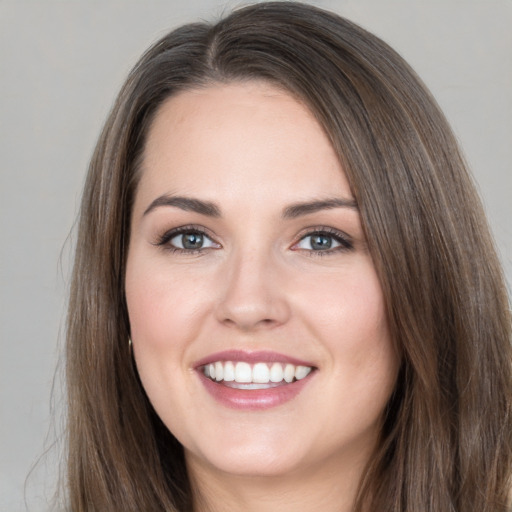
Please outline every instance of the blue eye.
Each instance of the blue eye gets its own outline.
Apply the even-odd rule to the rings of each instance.
[[[214,248],[220,248],[219,244],[215,242],[200,229],[188,227],[187,226],[171,230],[162,235],[156,242],[155,245],[163,247],[171,251],[176,251],[186,253],[190,253],[199,252],[205,249]]]
[[[316,233],[318,234],[308,235],[302,239],[297,245],[298,248],[303,249],[321,251],[328,250],[340,246],[340,243],[335,240],[332,236],[320,233]]]
[[[188,232],[184,232],[174,236],[168,242],[174,247],[179,249],[190,250],[195,250],[202,249],[210,247],[214,247],[217,245],[208,237],[204,234],[196,231],[192,231]]]
[[[316,252],[335,252],[339,250],[349,250],[353,248],[353,244],[349,238],[337,232],[333,233],[325,231],[316,231],[301,238],[298,243],[294,247],[294,249],[306,250]]]

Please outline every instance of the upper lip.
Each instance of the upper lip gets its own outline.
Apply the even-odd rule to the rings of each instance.
[[[194,363],[192,367],[198,368],[208,364],[214,363],[218,361],[238,361],[250,363],[267,362],[272,363],[276,362],[286,364],[314,367],[314,365],[310,362],[286,355],[272,351],[255,351],[233,350],[226,350],[207,355]]]

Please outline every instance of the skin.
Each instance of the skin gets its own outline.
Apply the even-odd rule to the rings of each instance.
[[[357,208],[346,206],[324,209],[285,219],[282,211],[292,204],[338,198],[353,200],[348,181],[325,134],[308,109],[288,94],[266,83],[217,85],[180,93],[161,105],[148,135],[141,176],[135,199],[126,274],[126,292],[135,360],[144,388],[161,419],[184,446],[188,470],[196,496],[195,510],[323,510],[350,511],[361,475],[377,442],[382,414],[396,381],[398,361],[388,329],[381,288],[366,243]],[[301,392],[290,401],[266,410],[237,410],[219,404],[205,389],[193,364],[209,354],[230,349],[274,351],[309,362],[316,368]],[[207,232],[206,245],[200,252],[172,251],[180,235],[158,246],[169,229],[192,225]],[[220,211],[218,218],[173,206],[157,206],[144,213],[155,199],[165,194],[214,202]],[[310,234],[326,228],[340,234],[351,247],[333,244],[330,250],[312,250]]]

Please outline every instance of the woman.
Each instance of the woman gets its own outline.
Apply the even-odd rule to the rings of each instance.
[[[195,24],[176,29],[148,50],[128,77],[97,145],[84,192],[68,321],[69,452],[68,486],[71,510],[192,510],[475,511],[507,511],[512,452],[510,315],[503,279],[479,202],[452,133],[434,100],[404,61],[384,43],[348,21],[311,6],[279,1],[240,9],[215,25]]]

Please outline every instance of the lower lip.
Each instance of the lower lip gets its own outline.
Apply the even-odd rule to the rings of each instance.
[[[200,372],[198,374],[202,383],[213,398],[218,402],[227,407],[235,409],[252,410],[263,410],[278,406],[290,401],[296,397],[309,382],[315,372],[310,373],[307,377],[298,381],[266,389],[248,390],[232,388],[213,381]]]

